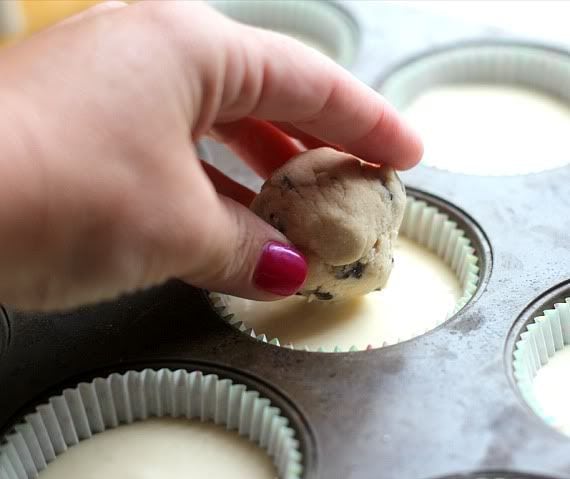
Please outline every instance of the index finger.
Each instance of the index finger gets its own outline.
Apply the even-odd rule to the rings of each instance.
[[[262,77],[255,88],[248,88],[245,93],[257,96],[255,105],[248,114],[261,119],[291,123],[300,130],[327,142],[340,145],[347,151],[369,162],[388,164],[398,169],[408,169],[420,161],[423,151],[421,140],[391,106],[375,91],[358,80],[345,70],[320,53],[285,35],[244,26],[248,31],[240,36],[241,41],[233,43],[238,48],[247,49],[247,53],[242,52],[249,60],[246,67],[250,78]]]

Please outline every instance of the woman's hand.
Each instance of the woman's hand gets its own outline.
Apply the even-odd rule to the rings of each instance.
[[[146,1],[127,6],[119,2],[102,4],[0,53],[0,303],[27,309],[63,308],[110,297],[177,277],[201,287],[267,301],[294,293],[301,285],[307,268],[302,257],[289,245],[286,238],[245,208],[254,194],[198,160],[193,142],[210,133],[236,151],[259,174],[265,177],[300,149],[293,136],[310,146],[332,143],[370,162],[384,162],[404,170],[420,161],[421,143],[382,98],[325,57],[288,37],[235,23],[200,2]]]

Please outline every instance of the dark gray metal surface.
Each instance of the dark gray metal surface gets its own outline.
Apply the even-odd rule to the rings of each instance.
[[[7,313],[0,304],[0,359],[1,359],[10,342],[10,326],[9,319]]]
[[[510,371],[510,355],[514,339],[508,333],[524,311],[512,334],[517,334],[529,315],[555,298],[570,294],[570,209],[570,167],[525,176],[492,178],[457,175],[421,166],[403,175],[406,184],[439,196],[471,216],[489,240],[493,255],[481,242],[488,280],[473,302],[444,325],[419,338],[387,348],[363,352],[333,354],[293,351],[261,343],[236,331],[215,316],[201,292],[177,282],[110,303],[62,315],[12,315],[12,342],[0,361],[0,425],[7,426],[37,400],[82,377],[88,378],[98,371],[152,365],[184,365],[227,371],[262,389],[284,407],[300,430],[308,462],[307,478],[347,478],[424,479],[440,477],[479,477],[463,475],[472,471],[520,471],[504,477],[525,477],[521,471],[543,477],[570,478],[570,439],[549,428],[533,415],[517,393]],[[388,4],[349,2],[345,6],[354,14],[363,31],[362,49],[353,72],[370,84],[407,55],[458,40],[508,37],[504,32],[440,19]],[[214,162],[250,185],[260,184],[221,150],[214,150]],[[494,472],[480,477],[503,477]]]

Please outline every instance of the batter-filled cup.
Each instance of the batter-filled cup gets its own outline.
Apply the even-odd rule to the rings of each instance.
[[[524,174],[548,170],[570,164],[570,159],[567,150],[570,127],[570,56],[567,52],[529,45],[483,43],[455,46],[420,56],[403,64],[386,77],[380,87],[380,92],[396,106],[422,136],[425,149],[423,164],[458,173],[493,176]]]
[[[359,37],[357,25],[349,14],[333,3],[320,0],[274,0],[270,1],[260,0],[215,0],[210,3],[223,13],[243,23],[275,31],[289,35],[322,52],[343,66],[350,66],[354,60],[358,49]]]
[[[404,217],[394,252],[394,267],[385,289],[353,299],[340,302],[314,301],[308,302],[306,297],[296,296],[274,302],[260,302],[214,293],[209,294],[213,307],[224,320],[241,331],[261,341],[289,348],[325,352],[341,352],[383,347],[416,337],[438,326],[464,306],[476,291],[479,280],[478,258],[465,232],[443,212],[423,201],[408,196]]]
[[[147,370],[113,374],[65,390],[23,418],[4,439],[0,451],[0,479],[25,479],[39,477],[43,479],[90,478],[122,479],[126,477],[207,477],[212,478],[241,477],[249,479],[281,478],[294,479],[302,477],[302,458],[294,431],[279,410],[257,392],[214,375],[205,375],[198,371]]]
[[[516,381],[523,397],[535,413],[542,418],[549,424],[565,434],[570,435],[570,388],[568,384],[568,377],[570,373],[570,297],[563,302],[554,304],[552,309],[544,310],[541,315],[534,318],[526,327],[515,347],[513,358],[513,370]]]

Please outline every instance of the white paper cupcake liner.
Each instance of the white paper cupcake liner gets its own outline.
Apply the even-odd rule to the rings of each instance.
[[[449,216],[425,201],[408,196],[403,220],[400,230],[400,234],[433,252],[451,268],[459,281],[463,294],[449,314],[413,333],[390,342],[379,342],[370,337],[370,344],[366,349],[355,345],[345,348],[337,345],[331,348],[324,346],[317,348],[285,342],[262,331],[256,331],[247,325],[247,317],[234,314],[228,304],[227,296],[219,293],[210,293],[210,298],[213,308],[224,321],[245,334],[262,342],[291,349],[299,349],[307,351],[328,352],[344,352],[378,348],[401,342],[421,335],[433,329],[444,322],[466,305],[476,292],[479,282],[479,273],[478,258],[469,238],[464,231],[458,227],[457,223],[449,219]]]
[[[152,417],[198,418],[202,421],[210,421],[236,431],[261,447],[273,460],[280,478],[295,479],[302,477],[302,457],[294,431],[279,409],[271,405],[270,399],[262,398],[258,392],[212,374],[206,375],[199,371],[146,369],[140,372],[132,371],[122,374],[116,373],[104,378],[96,378],[92,382],[79,384],[76,388],[63,390],[63,394],[50,398],[48,402],[37,407],[35,412],[25,416],[4,439],[0,452],[0,479],[33,479],[58,456],[76,444],[106,430]]]
[[[535,377],[540,368],[546,365],[555,354],[566,346],[570,344],[570,296],[562,303],[554,303],[554,308],[543,311],[542,315],[534,318],[521,334],[519,341],[517,341],[513,355],[513,369],[515,380],[524,399],[535,413],[550,425],[570,435],[570,430],[559,423],[558,419],[549,415],[537,400],[533,383]]]
[[[386,78],[379,90],[398,108],[404,108],[412,98],[431,87],[444,84],[469,82],[484,83],[518,84],[540,90],[570,102],[570,91],[567,87],[570,77],[570,55],[536,46],[488,44],[461,46],[426,55],[399,68]]]
[[[347,13],[336,5],[330,2],[319,0],[274,0],[270,1],[260,0],[215,0],[210,2],[213,6],[225,14],[243,23],[296,36],[301,40],[305,39],[314,46],[327,54],[338,63],[344,66],[350,66],[355,58],[358,47],[359,34],[357,25]]]
[[[426,54],[404,64],[385,77],[378,90],[398,109],[404,110],[417,96],[431,88],[445,85],[470,84],[484,84],[509,85],[527,88],[559,99],[566,104],[570,104],[570,53],[536,45],[480,43],[460,45]],[[563,166],[569,163],[562,157],[545,166],[541,160],[531,165],[505,167],[497,163],[490,172],[481,171],[473,174],[497,176],[534,173]],[[453,170],[445,166],[439,166],[439,159],[429,159],[426,154],[425,162],[430,166]],[[462,173],[462,169],[453,169],[454,172]],[[483,141],[479,136],[476,141]]]

